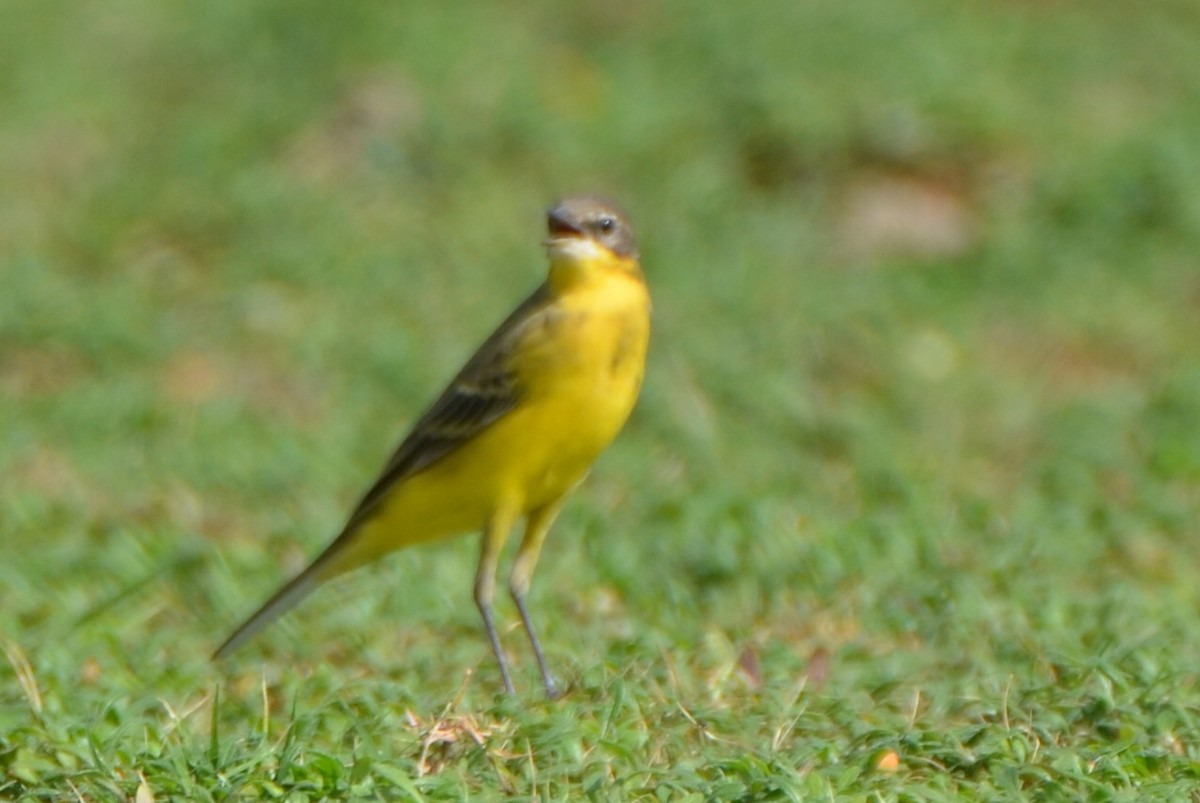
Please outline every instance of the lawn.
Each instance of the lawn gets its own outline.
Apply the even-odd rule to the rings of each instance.
[[[195,6],[123,0],[114,3],[8,4],[0,30],[0,643],[0,800],[75,800],[1183,800],[1200,799],[1200,11],[1191,2],[836,2],[521,4],[218,2]],[[235,624],[325,545],[400,437],[475,346],[543,277],[543,210],[560,193],[603,190],[630,209],[656,305],[647,387],[631,422],[566,508],[546,548],[530,601],[550,661],[570,692],[547,702],[512,604],[497,606],[518,695],[505,697],[470,594],[478,543],[472,536],[407,551],[330,584],[220,667],[208,655]]]

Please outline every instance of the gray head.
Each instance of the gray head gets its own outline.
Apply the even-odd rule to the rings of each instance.
[[[621,257],[637,257],[636,239],[631,225],[626,214],[617,204],[601,196],[583,194],[565,197],[547,211],[548,234],[551,240],[562,238],[589,238]]]

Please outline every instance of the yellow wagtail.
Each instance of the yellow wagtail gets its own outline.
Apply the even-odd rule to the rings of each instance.
[[[545,282],[490,335],[410,432],[349,517],[339,536],[305,571],[284,586],[230,636],[214,655],[219,659],[236,649],[322,582],[405,546],[482,528],[482,546],[473,593],[507,692],[514,691],[493,619],[492,606],[498,557],[512,527],[525,516],[525,531],[510,573],[509,587],[536,656],[548,696],[558,693],[524,603],[543,542],[568,493],[581,481],[600,452],[613,440],[632,410],[643,379],[649,332],[650,303],[631,227],[624,214],[608,200],[584,195],[565,198],[548,211],[549,274]]]

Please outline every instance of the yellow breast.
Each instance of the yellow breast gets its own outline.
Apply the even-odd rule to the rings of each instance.
[[[521,444],[512,447],[525,453],[526,510],[560,496],[581,479],[597,456],[615,437],[631,413],[643,380],[649,333],[650,302],[643,281],[624,272],[608,272],[569,289],[559,299],[541,332],[534,333],[515,365],[526,403],[513,416],[512,433],[525,432]]]

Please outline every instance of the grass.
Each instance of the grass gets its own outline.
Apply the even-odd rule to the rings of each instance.
[[[9,8],[0,43],[0,544],[0,797],[30,800],[217,799],[1182,800],[1200,790],[1200,591],[1200,359],[1195,348],[1200,299],[1199,15],[1190,4],[832,3],[526,5],[464,11],[439,4],[218,3],[195,9],[128,1]],[[551,661],[572,689],[563,701],[545,702],[511,605],[500,607],[520,695],[505,700],[469,595],[476,545],[470,538],[402,553],[323,590],[223,668],[206,658],[230,627],[322,546],[407,425],[475,343],[541,278],[540,212],[559,192],[596,187],[624,200],[638,225],[657,306],[649,382],[634,420],[563,514],[536,580],[532,602]]]

